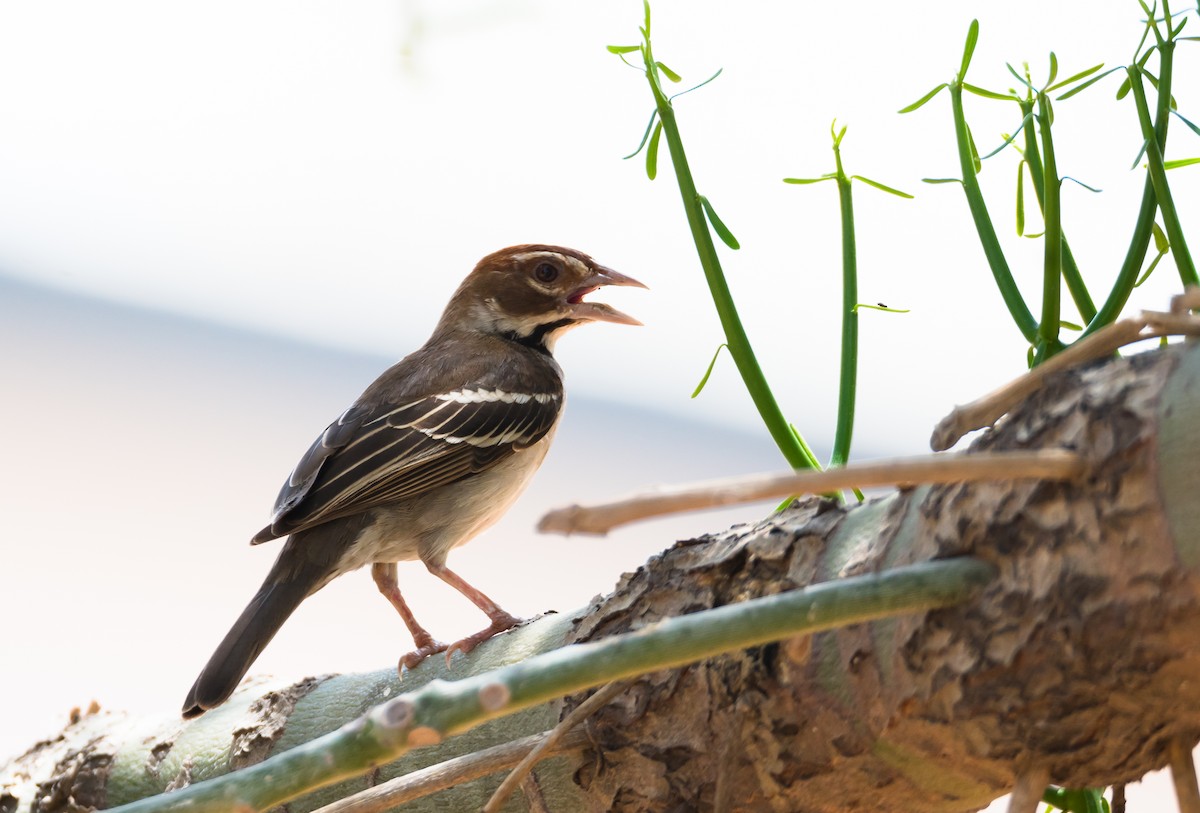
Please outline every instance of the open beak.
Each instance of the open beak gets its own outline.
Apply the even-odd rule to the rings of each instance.
[[[603,286],[625,286],[647,288],[644,284],[630,277],[603,266],[595,266],[593,273],[583,281],[582,285],[567,297],[568,309],[573,317],[580,320],[599,321],[631,325],[643,325],[640,321],[604,303],[582,301],[585,296]]]

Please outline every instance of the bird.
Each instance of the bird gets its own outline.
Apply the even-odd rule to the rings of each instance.
[[[300,460],[279,492],[269,524],[253,537],[251,545],[287,537],[263,583],[201,671],[183,703],[183,718],[194,718],[225,702],[278,630],[303,601],[338,576],[370,565],[375,585],[402,618],[416,646],[398,660],[401,675],[435,653],[468,653],[485,640],[522,623],[446,566],[448,554],[497,521],[522,492],[546,455],[564,406],[563,376],[553,352],[557,338],[572,328],[592,321],[640,326],[641,322],[604,303],[583,300],[601,286],[646,286],[570,248],[523,243],[484,256],[455,291],[427,343],[382,373],[359,398],[323,431]],[[446,582],[488,616],[490,625],[450,646],[436,639],[417,621],[399,589],[396,562],[420,560],[431,574]]]

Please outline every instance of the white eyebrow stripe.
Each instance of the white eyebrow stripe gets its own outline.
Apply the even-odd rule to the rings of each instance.
[[[434,398],[441,401],[451,401],[461,404],[495,402],[525,404],[532,400],[540,404],[545,404],[558,400],[558,395],[551,393],[511,393],[500,390],[468,389],[463,389],[435,395]]]
[[[524,252],[511,255],[513,259],[518,263],[525,263],[535,258],[567,260],[573,259],[557,252],[544,250],[542,251]]]
[[[512,255],[512,259],[520,264],[524,264],[529,263],[535,259],[539,258],[559,260],[568,265],[581,271],[587,272],[588,268],[586,263],[573,256],[562,254],[558,252],[549,250],[542,250],[540,251],[524,252]]]

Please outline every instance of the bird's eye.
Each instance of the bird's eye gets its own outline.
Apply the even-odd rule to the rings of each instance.
[[[544,262],[535,267],[533,274],[536,280],[543,283],[550,283],[557,279],[559,272],[559,268],[549,262]]]

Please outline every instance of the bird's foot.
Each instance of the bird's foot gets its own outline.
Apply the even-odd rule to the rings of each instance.
[[[446,665],[450,666],[451,658],[455,652],[461,652],[465,655],[469,653],[480,644],[499,634],[522,624],[523,620],[502,611],[499,614],[492,616],[492,623],[486,628],[472,635],[455,642],[445,649]]]
[[[413,651],[407,653],[400,658],[398,666],[398,673],[402,678],[406,670],[414,669],[430,655],[445,651],[449,648],[446,643],[436,640],[426,633],[425,635],[417,638],[414,642],[417,646]]]

